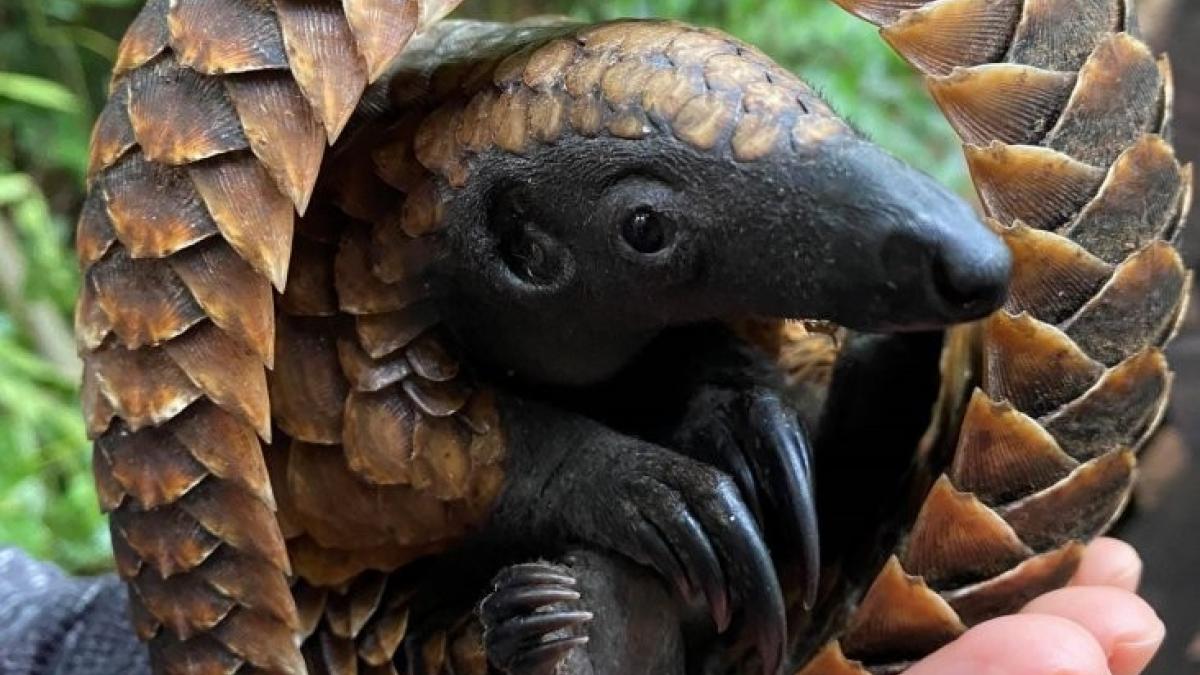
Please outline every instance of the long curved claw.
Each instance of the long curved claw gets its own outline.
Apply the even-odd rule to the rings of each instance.
[[[550,640],[530,649],[514,662],[511,672],[527,675],[555,675],[559,670],[559,665],[573,649],[586,645],[589,640],[587,636],[579,636]]]
[[[636,480],[632,500],[641,516],[643,530],[660,540],[650,545],[639,536],[642,546],[631,558],[648,557],[667,580],[683,574],[694,591],[704,593],[718,633],[734,628],[740,641],[755,645],[766,675],[776,675],[785,657],[787,626],[783,594],[768,547],[735,482],[727,475],[707,465],[656,461],[642,468],[656,479],[644,474]],[[667,565],[655,564],[656,559],[666,557]]]
[[[690,584],[694,590],[703,592],[718,632],[725,632],[732,619],[732,609],[725,576],[716,551],[704,529],[688,509],[684,507],[677,512],[657,521],[668,545],[689,573]]]
[[[494,579],[494,591],[480,604],[479,615],[484,627],[484,641],[489,661],[501,671],[515,675],[550,675],[573,648],[586,644],[587,637],[579,633],[593,618],[592,613],[570,608],[580,599],[576,579],[557,567],[542,563],[530,563],[507,568]]]
[[[731,483],[717,487],[715,502],[700,517],[714,539],[717,550],[721,551],[731,595],[737,600],[742,613],[742,624],[738,630],[753,639],[761,660],[764,675],[777,675],[785,658],[786,642],[786,612],[782,592],[770,554],[754,519],[744,504],[736,486]]]
[[[754,451],[747,453],[760,487],[766,494],[771,512],[781,514],[781,529],[786,541],[794,543],[796,552],[803,566],[805,578],[803,601],[806,610],[815,604],[819,581],[820,547],[812,469],[812,452],[802,427],[795,413],[787,407],[774,391],[760,390],[751,393],[747,414],[753,445]]]

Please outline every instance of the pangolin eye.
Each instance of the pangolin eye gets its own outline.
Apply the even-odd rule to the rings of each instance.
[[[661,216],[649,208],[639,208],[630,215],[623,223],[621,229],[621,236],[629,247],[642,254],[654,254],[664,249],[670,244],[667,224]]]

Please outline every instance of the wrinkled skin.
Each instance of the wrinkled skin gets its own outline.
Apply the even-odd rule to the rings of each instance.
[[[797,627],[816,598],[819,545],[809,443],[768,365],[756,362],[728,337],[678,337],[712,322],[749,316],[825,319],[862,331],[909,331],[935,328],[980,318],[997,308],[1005,295],[1010,267],[1009,252],[963,202],[928,178],[848,133],[833,134],[746,165],[663,137],[632,141],[575,138],[519,156],[498,154],[476,164],[479,174],[447,204],[447,252],[435,267],[431,284],[443,299],[448,326],[490,379],[506,383],[500,407],[509,436],[510,477],[487,536],[512,547],[533,546],[543,555],[581,543],[647,565],[678,592],[682,608],[703,607],[704,622],[686,608],[679,618],[699,636],[725,632],[731,645],[753,645],[752,663],[763,673],[777,673],[790,656],[789,621]],[[817,431],[818,454],[843,455],[887,440],[881,467],[895,466],[879,495],[895,498],[936,392],[938,340],[914,336],[863,358],[869,376],[834,389],[830,399],[862,402],[833,412]],[[506,636],[506,622],[527,619],[510,604],[491,614],[492,659],[516,672],[541,672],[579,645],[569,640],[548,649],[525,633],[520,641]],[[557,622],[541,618],[524,629],[557,636],[593,617],[570,612]],[[900,406],[889,405],[890,383],[928,379],[929,396],[913,394]],[[839,542],[832,558],[880,544],[872,521],[865,541]],[[630,665],[593,647],[603,665],[594,672],[629,672]],[[891,406],[897,412],[864,432],[861,413]],[[687,672],[722,672],[721,657],[689,661]]]

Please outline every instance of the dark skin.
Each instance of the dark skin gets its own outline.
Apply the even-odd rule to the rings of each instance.
[[[520,548],[564,552],[576,546],[613,553],[646,566],[677,589],[683,607],[702,606],[710,619],[707,630],[731,634],[730,643],[752,643],[760,672],[778,673],[788,654],[788,610],[780,577],[805,608],[813,603],[819,552],[808,444],[782,394],[756,376],[757,366],[737,363],[739,349],[715,340],[713,351],[682,349],[676,372],[624,382],[621,376],[682,328],[749,315],[827,319],[864,332],[932,329],[985,316],[1003,301],[1010,267],[1008,251],[959,198],[866,142],[845,133],[745,165],[662,136],[637,141],[571,138],[522,156],[497,154],[476,163],[478,174],[447,206],[446,255],[436,266],[432,282],[445,302],[446,321],[489,379],[505,384],[500,406],[508,434],[511,479],[495,512],[489,537]],[[524,627],[519,640],[491,640],[491,658],[513,672],[539,672],[578,645],[570,640],[547,646],[539,640],[586,621],[574,614],[565,626],[535,616],[539,596],[519,574],[513,584],[534,599],[490,614],[492,636],[511,620]],[[831,452],[861,441],[861,425],[848,418],[822,424],[816,435]],[[888,406],[895,380],[882,380],[865,389],[830,394]],[[911,363],[936,376],[936,349]],[[658,382],[687,383],[681,390],[653,393]],[[604,672],[624,672],[619,659],[606,658]],[[899,439],[906,467],[915,445]],[[896,430],[882,424],[875,439],[890,439]],[[676,420],[674,424],[645,425],[643,420]],[[895,420],[911,426],[911,414]]]

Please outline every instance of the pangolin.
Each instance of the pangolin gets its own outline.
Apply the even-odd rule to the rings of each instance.
[[[1126,501],[1137,449],[1162,415],[1171,378],[1160,349],[1179,323],[1190,280],[1174,248],[1191,195],[1190,168],[1179,165],[1170,146],[1170,69],[1138,40],[1130,6],[1117,0],[837,0],[881,28],[884,38],[918,69],[961,136],[993,235],[937,186],[856,137],[806,86],[751,47],[711,30],[658,21],[580,25],[441,22],[454,0],[149,0],[120,45],[110,101],[97,122],[77,246],[85,277],[75,322],[85,360],[84,401],[102,507],[109,513],[118,572],[129,584],[132,619],[159,672],[488,673],[470,569],[551,555],[537,544],[568,539],[644,562],[704,602],[719,627],[736,615],[749,656],[764,671],[889,672],[1069,578],[1084,540],[1104,530]],[[833,447],[873,438],[905,450],[893,478],[870,477],[869,453],[816,468],[822,539],[821,589],[811,607],[812,564],[776,580],[755,520],[724,472],[578,415],[597,403],[579,392],[635,361],[668,327],[751,315],[827,319],[855,329],[933,328],[983,317],[1002,301],[1008,261],[1013,283],[1002,308],[984,321],[948,331],[941,363],[942,405],[918,453],[912,427],[929,422],[939,347],[910,336],[930,385],[906,398],[902,379],[885,382],[896,401],[898,439],[850,427]],[[812,336],[788,321],[737,322],[743,336],[791,367]],[[715,588],[696,550],[662,554],[662,538],[682,548],[669,517],[684,504],[731,575]],[[793,509],[784,524],[810,522],[808,480],[794,477],[764,495]],[[802,531],[794,547],[802,564],[817,550]],[[905,351],[880,368],[907,376]],[[552,585],[558,577],[540,567],[530,574]],[[720,657],[712,668],[744,668]]]

